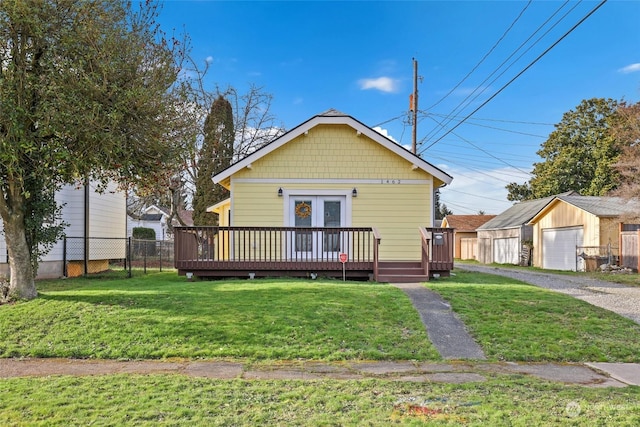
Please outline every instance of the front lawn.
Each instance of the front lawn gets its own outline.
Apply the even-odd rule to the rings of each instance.
[[[555,383],[520,376],[494,375],[485,382],[462,384],[417,383],[380,380],[347,381],[331,380],[303,381],[272,381],[216,380],[175,375],[111,375],[91,377],[12,378],[0,381],[0,425],[57,426],[118,425],[154,426],[159,425],[230,425],[237,426],[278,425],[282,426],[297,425],[384,426],[393,425],[512,426],[570,425],[574,426],[619,425],[633,426],[640,424],[640,387],[612,388],[593,388]]]
[[[0,306],[0,357],[56,357],[113,359],[218,358],[268,360],[293,359],[331,360],[367,359],[380,360],[440,360],[439,355],[429,341],[417,313],[403,292],[389,285],[331,280],[299,280],[289,279],[205,281],[190,282],[171,271],[127,279],[70,279],[38,283],[40,296],[33,301]],[[509,361],[640,362],[640,325],[609,312],[563,294],[556,293],[504,277],[455,270],[455,276],[429,282],[425,285],[440,293],[453,307],[491,360]]]
[[[328,360],[357,359],[395,359],[438,360],[439,356],[429,341],[419,317],[402,291],[387,285],[326,280],[189,281],[172,271],[128,279],[109,280],[75,279],[39,282],[39,297],[35,300],[0,307],[0,357],[57,357],[123,359],[151,359],[177,357],[196,358],[311,359]]]
[[[496,275],[482,274],[456,270],[453,277],[430,282],[426,285],[437,292],[450,303],[453,309],[465,323],[471,333],[482,347],[489,358],[509,361],[640,362],[640,325],[630,320],[572,297],[523,283],[516,280]]]

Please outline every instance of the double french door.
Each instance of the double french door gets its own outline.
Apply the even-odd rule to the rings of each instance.
[[[346,217],[345,206],[346,196],[291,196],[290,201],[289,212],[291,225],[303,229],[295,231],[290,246],[292,251],[291,256],[300,259],[337,259],[338,255],[343,249],[342,237],[339,228],[344,226]],[[320,228],[314,231],[313,228]]]

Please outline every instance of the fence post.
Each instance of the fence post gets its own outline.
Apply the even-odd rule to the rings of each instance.
[[[162,252],[164,248],[164,240],[161,240],[160,242],[160,246],[159,263],[159,269],[161,273],[162,271]]]
[[[84,272],[83,276],[86,277],[88,276],[88,270],[89,260],[88,262],[89,254],[89,237],[85,235],[84,240],[84,252],[83,258],[84,258],[83,262]]]
[[[65,235],[63,239],[63,277],[67,278],[68,277],[67,260],[67,236]]]
[[[127,252],[126,256],[128,259],[128,278],[132,278],[132,271],[131,267],[132,263],[132,237],[127,238]]]
[[[147,258],[148,242],[146,241],[144,241],[144,247],[143,254],[144,252],[143,259],[143,271],[146,276],[147,272]]]

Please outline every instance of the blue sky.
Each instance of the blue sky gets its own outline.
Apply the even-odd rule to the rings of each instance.
[[[608,1],[527,70],[457,128],[446,133],[495,94],[594,9],[601,2],[515,1],[319,1],[199,1],[177,0],[164,2],[159,19],[163,31],[189,34],[193,58],[200,63],[210,62],[206,83],[210,90],[232,86],[242,93],[252,83],[273,95],[272,112],[287,130],[332,107],[372,127],[378,126],[398,143],[411,146],[411,127],[407,121],[408,99],[413,87],[413,57],[418,61],[419,91],[418,151],[423,158],[454,176],[452,184],[442,189],[441,199],[455,214],[500,213],[512,204],[506,198],[508,182],[525,182],[534,162],[541,160],[536,153],[564,112],[576,107],[583,99],[602,97],[637,102],[640,98],[640,1]]]

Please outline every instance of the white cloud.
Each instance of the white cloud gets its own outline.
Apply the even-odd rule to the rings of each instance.
[[[634,63],[619,69],[620,70],[617,71],[622,73],[627,74],[635,72],[640,72],[640,63]]]
[[[373,130],[396,143],[398,143],[399,142],[395,139],[390,135],[389,135],[387,130],[377,126],[378,127],[374,127]]]
[[[360,84],[360,89],[364,90],[375,89],[383,92],[390,93],[396,93],[399,89],[399,80],[388,77],[379,77],[377,78],[372,78],[362,79],[358,81],[359,86]]]

